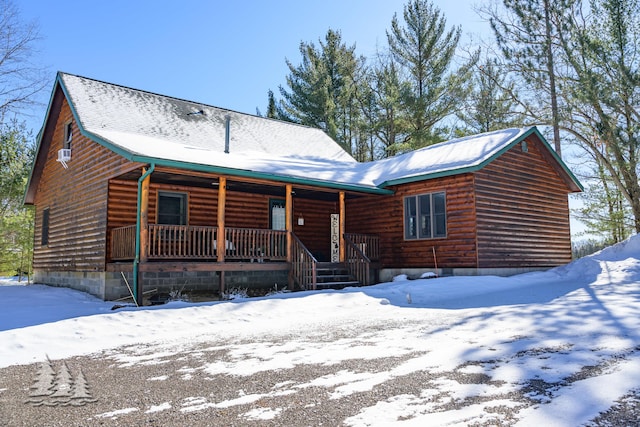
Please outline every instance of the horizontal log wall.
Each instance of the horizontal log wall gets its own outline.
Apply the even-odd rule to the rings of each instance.
[[[46,150],[46,158],[34,199],[36,208],[34,256],[34,270],[68,271],[104,271],[106,251],[107,205],[108,177],[132,165],[122,157],[82,136],[73,121],[73,137],[71,145],[71,159],[66,170],[57,160],[58,149],[63,148],[64,130],[65,124],[72,120],[71,111],[65,99],[58,98],[54,104],[60,105],[59,111],[51,110],[49,118],[52,122],[46,126],[55,126],[52,131],[48,128],[44,135],[51,140],[41,141],[41,149]],[[49,234],[49,245],[42,246],[42,213],[45,208],[50,209]],[[62,92],[58,91],[54,97],[63,97]]]
[[[294,198],[294,231],[314,255],[328,257],[330,241],[330,214],[339,211],[335,203],[304,199]],[[149,224],[156,223],[158,190],[188,193],[188,225],[197,226],[217,226],[217,204],[218,190],[214,188],[206,188],[154,183],[152,173],[149,198]],[[225,214],[225,223],[226,227],[241,228],[269,229],[271,225],[269,212],[271,199],[279,199],[267,195],[246,193],[229,190],[226,197]],[[110,251],[111,230],[136,223],[137,190],[137,181],[112,179],[109,185],[108,226],[108,247]],[[306,223],[301,227],[296,220],[302,215]]]
[[[330,214],[339,212],[338,202],[329,202],[325,201],[295,198],[294,196],[293,228],[294,232],[306,247],[314,256],[319,261],[330,261]],[[304,220],[304,225],[299,225],[298,220],[301,216]]]
[[[545,149],[537,138],[533,136],[527,139],[527,151],[524,151],[520,143],[477,173],[475,186],[477,197],[478,237],[479,266],[483,268],[508,267],[548,267],[564,264],[571,261],[571,251],[568,197],[569,190],[566,184],[544,158],[541,151]]]
[[[377,234],[380,238],[380,261],[383,268],[434,267],[433,247],[436,249],[438,268],[472,268],[477,266],[477,259],[475,235],[475,201],[473,191],[473,176],[469,174],[455,176],[407,184],[392,188],[396,193],[392,196],[370,196],[348,200],[346,208],[347,232],[353,233]],[[403,201],[406,196],[425,194],[446,191],[447,238],[418,240],[404,240],[404,214]]]

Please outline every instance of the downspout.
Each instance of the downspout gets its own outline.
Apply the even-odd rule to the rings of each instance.
[[[137,203],[136,224],[135,247],[135,256],[133,266],[133,291],[136,304],[138,304],[138,274],[140,258],[140,248],[141,244],[140,239],[141,206],[142,200],[141,190],[143,181],[153,172],[156,164],[152,163],[149,168],[139,179],[137,189]]]

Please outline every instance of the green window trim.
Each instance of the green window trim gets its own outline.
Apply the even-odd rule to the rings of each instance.
[[[420,240],[446,238],[447,234],[446,199],[446,192],[436,192],[432,193],[404,197],[404,240]]]

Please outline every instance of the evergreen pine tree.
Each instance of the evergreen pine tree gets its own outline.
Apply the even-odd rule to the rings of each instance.
[[[411,0],[404,8],[404,26],[395,14],[393,18],[391,28],[387,33],[389,48],[393,57],[407,72],[410,77],[410,90],[404,91],[402,100],[409,126],[409,134],[405,141],[409,143],[409,149],[415,149],[441,141],[443,137],[437,126],[444,118],[456,112],[467,91],[471,67],[476,60],[475,56],[468,62],[457,69],[453,69],[453,62],[461,33],[460,26],[447,30],[445,17],[440,10],[427,0]]]
[[[500,66],[495,59],[486,59],[482,64],[478,66],[472,80],[472,89],[464,103],[464,108],[458,113],[458,117],[465,125],[466,133],[473,134],[506,128],[518,124],[516,120],[516,104],[512,96],[515,90],[513,83],[506,81],[506,74],[502,72]]]
[[[567,79],[574,83],[564,87],[564,98],[571,113],[567,126],[572,135],[603,168],[624,199],[632,214],[634,231],[640,232],[640,185],[638,173],[640,154],[640,42],[638,36],[640,29],[640,3],[636,0],[601,0],[591,3],[592,15],[586,20],[577,10],[571,18],[562,21],[564,31],[559,33],[559,42],[568,71]]]
[[[358,71],[361,64],[355,54],[355,45],[349,47],[344,44],[339,31],[329,30],[318,48],[312,43],[300,43],[302,63],[296,66],[287,60],[290,73],[286,78],[288,89],[281,87],[280,91],[283,98],[281,102],[283,115],[298,123],[323,129],[327,134],[343,146],[346,150],[351,151],[351,140],[354,122],[352,116],[358,113],[355,95]]]
[[[566,14],[570,12],[577,0],[503,0],[505,9],[501,12],[494,10],[486,10],[499,47],[510,70],[515,72],[531,90],[530,98],[522,103],[527,105],[526,111],[539,123],[547,123],[553,128],[553,142],[556,153],[561,156],[560,132],[560,112],[558,88],[559,84],[556,80],[558,69],[558,37],[563,30],[562,22]],[[546,96],[539,96],[542,92]]]
[[[375,101],[375,108],[372,121],[375,133],[381,145],[381,152],[379,157],[388,157],[409,149],[409,145],[405,142],[409,140],[409,126],[403,106],[403,99],[410,90],[410,83],[402,79],[396,63],[390,58],[379,57],[378,63],[371,69],[371,88]]]

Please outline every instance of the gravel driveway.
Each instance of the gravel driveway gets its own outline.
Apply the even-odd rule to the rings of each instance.
[[[383,380],[371,385],[370,375],[358,379],[359,374],[388,373],[420,355],[415,354],[373,359],[351,359],[339,364],[295,363],[290,368],[258,370],[248,375],[231,375],[212,372],[207,363],[237,364],[240,371],[242,360],[227,343],[199,343],[186,348],[166,346],[126,347],[95,355],[28,365],[13,366],[0,370],[0,425],[5,426],[235,426],[299,426],[378,425],[359,416],[363,411],[381,404],[414,405],[416,413],[428,411],[445,414],[483,407],[461,423],[474,426],[514,425],[519,410],[541,403],[529,397],[533,394],[540,395],[559,385],[533,382],[504,395],[472,396],[461,399],[450,396],[441,386],[445,381],[480,387],[498,387],[487,374],[474,372],[472,362],[448,372],[414,371],[410,374],[382,375]],[[637,393],[621,399],[618,405],[591,422],[595,426],[639,426],[640,399]],[[266,340],[255,344],[265,347],[283,345],[281,336],[278,342]],[[415,403],[416,397],[421,397],[421,406]]]

